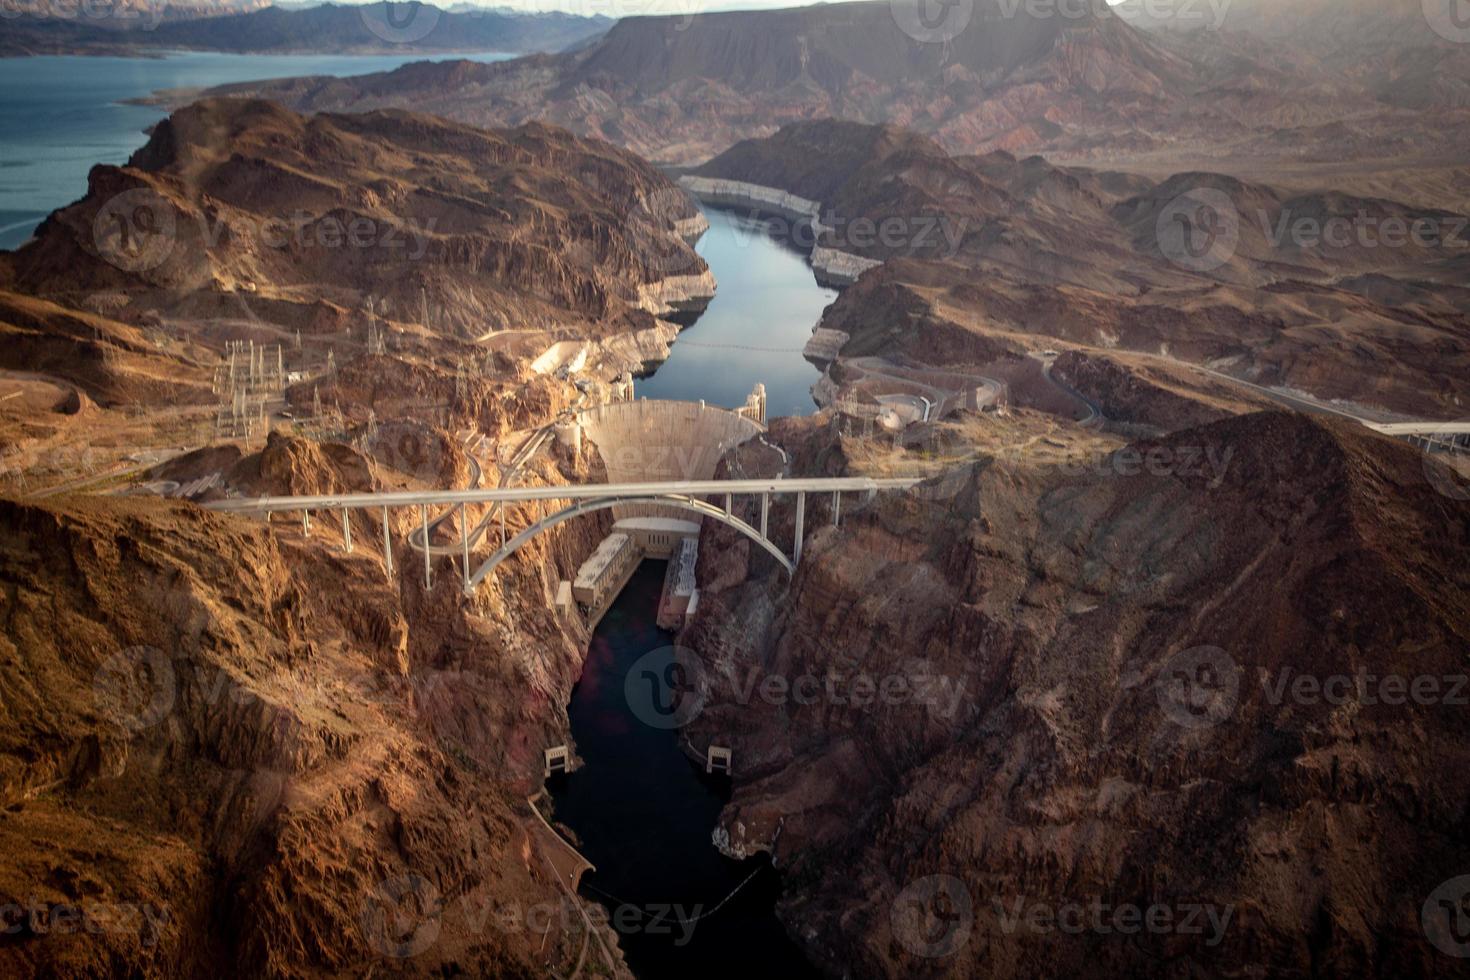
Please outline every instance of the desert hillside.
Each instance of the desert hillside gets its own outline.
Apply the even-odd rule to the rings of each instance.
[[[1068,347],[1085,356],[1122,357],[1138,371],[1196,366],[1259,386],[1285,389],[1374,412],[1402,413],[1407,417],[1454,418],[1469,404],[1470,294],[1464,289],[1465,254],[1457,229],[1470,227],[1465,215],[1327,190],[1300,193],[1208,172],[1177,174],[1165,180],[1056,164],[997,151],[982,155],[950,155],[928,138],[894,127],[820,121],[788,125],[769,137],[743,141],[692,172],[693,177],[770,186],[820,203],[824,228],[815,245],[885,263],[862,276],[823,317],[822,326],[849,336],[839,351],[845,358],[881,357],[951,368],[964,364],[986,371],[1049,347]],[[1220,235],[1198,256],[1189,249],[1204,230],[1190,223],[1187,237],[1178,233],[1178,220],[1193,222],[1202,209],[1220,223]],[[1395,226],[1405,230],[1396,248],[1381,233]],[[1417,225],[1435,233],[1421,239],[1408,233]]]
[[[1320,185],[1325,175],[1346,192],[1470,210],[1470,196],[1448,161],[1465,156],[1464,45],[1426,27],[1426,14],[1415,0],[1382,5],[1320,0],[1312,5],[1259,4],[1130,6],[1021,4],[980,0],[950,6],[931,24],[906,3],[862,2],[781,10],[629,17],[584,49],[493,65],[455,64],[416,66],[350,80],[294,79],[225,87],[224,92],[260,94],[298,108],[337,110],[407,105],[481,125],[496,126],[543,118],[630,148],[652,159],[686,165],[701,162],[743,138],[768,135],[785,123],[826,117],[902,125],[932,137],[953,153],[1000,151],[1164,176],[1180,171],[1212,169],[1244,178],[1268,178],[1298,190]],[[1161,9],[1182,15],[1160,28],[1146,15]]]

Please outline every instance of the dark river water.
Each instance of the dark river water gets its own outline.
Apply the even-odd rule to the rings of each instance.
[[[637,397],[708,402],[730,408],[741,406],[755,383],[766,384],[769,417],[810,414],[817,409],[809,390],[822,373],[800,354],[824,308],[834,300],[837,292],[817,285],[805,255],[769,237],[762,222],[737,212],[705,207],[711,227],[696,246],[717,278],[718,293],[694,325],[683,331],[670,356],[650,377],[634,383]]]
[[[817,975],[775,918],[773,909],[780,890],[779,875],[765,858],[739,862],[723,857],[712,843],[712,831],[729,794],[729,777],[707,774],[680,750],[681,707],[672,691],[674,634],[657,628],[655,618],[666,562],[645,561],[595,630],[583,673],[568,707],[572,733],[584,766],[572,774],[554,777],[550,785],[557,818],[579,835],[582,852],[598,869],[584,878],[583,893],[607,905],[630,966],[639,978],[740,977],[788,978]],[[756,381],[766,384],[769,416],[810,414],[816,408],[809,390],[821,373],[801,356],[802,348],[834,291],[817,286],[805,256],[771,239],[758,219],[706,207],[711,227],[698,246],[718,281],[718,295],[697,321],[680,335],[668,360],[634,386],[638,397],[707,401],[728,407],[740,406]]]
[[[679,750],[679,732],[662,719],[678,720],[677,706],[661,681],[672,659],[673,634],[656,627],[655,616],[666,562],[645,561],[596,629],[581,680],[574,691],[569,713],[576,748],[586,765],[570,775],[553,777],[549,785],[558,819],[577,832],[583,853],[598,869],[584,878],[582,893],[608,907],[630,967],[639,978],[747,977],[784,978],[816,975],[774,917],[773,906],[780,889],[778,875],[764,858],[740,862],[724,858],[712,845],[711,832],[730,791],[728,777],[708,776]],[[655,916],[670,906],[665,925],[654,925]]]

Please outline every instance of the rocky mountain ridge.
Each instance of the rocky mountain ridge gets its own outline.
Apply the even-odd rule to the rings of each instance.
[[[771,850],[791,885],[780,912],[815,959],[854,976],[1035,976],[1313,971],[1435,976],[1447,960],[1424,940],[1420,910],[1439,882],[1470,861],[1461,829],[1470,799],[1442,777],[1444,760],[1464,753],[1466,714],[1449,690],[1464,673],[1470,583],[1459,568],[1470,512],[1426,483],[1419,454],[1344,424],[1266,412],[1190,429],[1127,450],[1175,461],[1166,470],[1107,465],[1067,469],[996,460],[944,475],[909,494],[815,532],[789,592],[774,581],[783,573],[711,528],[701,552],[701,609],[681,641],[701,651],[703,703],[690,737],[731,746],[741,768],[720,836],[732,853]],[[1169,929],[1121,940],[1098,929],[1016,928],[1031,909],[1067,907],[1211,908],[1228,920],[1214,936]],[[822,420],[788,420],[772,434],[795,459],[809,458],[833,437]],[[1343,699],[1300,688],[1299,679],[1401,676],[1404,691],[1390,699],[1349,684]],[[823,696],[854,691],[858,674],[884,687],[945,695],[900,701]],[[813,700],[759,695],[806,676],[828,679]],[[1409,677],[1436,677],[1437,697],[1408,699]]]

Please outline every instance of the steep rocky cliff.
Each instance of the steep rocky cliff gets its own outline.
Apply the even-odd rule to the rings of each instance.
[[[708,702],[691,727],[693,743],[731,745],[739,774],[717,838],[734,853],[771,849],[790,883],[780,914],[829,972],[863,976],[1230,975],[1254,968],[1274,974],[1439,975],[1455,963],[1428,942],[1420,916],[1437,885],[1470,866],[1465,831],[1470,795],[1449,773],[1466,762],[1469,505],[1432,487],[1419,453],[1344,425],[1267,412],[1186,430],[1070,469],[991,461],[844,515],[840,530],[809,509],[806,553],[788,591],[773,568],[742,549],[702,548],[700,614],[682,641],[699,651]],[[787,423],[773,433],[799,459],[825,458],[821,423]],[[1175,928],[1120,930],[1108,915],[1123,906],[1168,909]],[[1082,908],[1076,929],[1054,916],[1067,907]],[[1181,927],[1188,908],[1200,914],[1198,933]],[[774,525],[789,534],[789,506]]]
[[[549,611],[556,578],[590,546],[589,529],[561,529],[532,545],[534,560],[467,604],[453,575],[441,572],[428,592],[411,574],[390,582],[372,554],[344,554],[330,525],[305,538],[288,523],[271,535],[257,522],[214,515],[187,504],[138,499],[74,498],[50,504],[0,500],[0,574],[5,594],[0,656],[7,679],[0,694],[0,789],[4,810],[0,900],[9,934],[0,954],[4,974],[181,976],[220,972],[270,976],[341,975],[397,966],[423,972],[454,968],[487,975],[534,975],[549,961],[569,970],[587,943],[575,902],[558,883],[525,796],[540,782],[541,748],[565,740],[563,707],[579,668],[583,638]],[[265,489],[311,491],[361,486],[349,453],[332,460],[309,443],[272,445],[255,465]],[[526,926],[531,908],[553,911],[539,931]]]

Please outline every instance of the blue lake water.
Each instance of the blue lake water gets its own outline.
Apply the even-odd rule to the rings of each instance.
[[[816,408],[809,390],[821,372],[800,354],[825,308],[838,294],[817,284],[805,255],[769,236],[762,221],[741,213],[704,207],[711,227],[696,246],[717,278],[718,293],[697,321],[681,334],[669,358],[648,378],[634,383],[637,397],[694,401],[702,399],[725,407],[739,407],[757,381],[766,385],[769,417],[812,414]]]
[[[25,241],[46,214],[83,196],[88,172],[95,163],[121,164],[147,140],[143,131],[167,114],[159,107],[118,104],[122,100],[144,97],[160,89],[205,87],[242,81],[303,75],[354,75],[389,70],[413,61],[464,58],[481,61],[505,60],[511,55],[489,54],[426,56],[235,55],[211,53],[180,53],[161,58],[45,57],[0,59],[0,248],[13,248]]]

